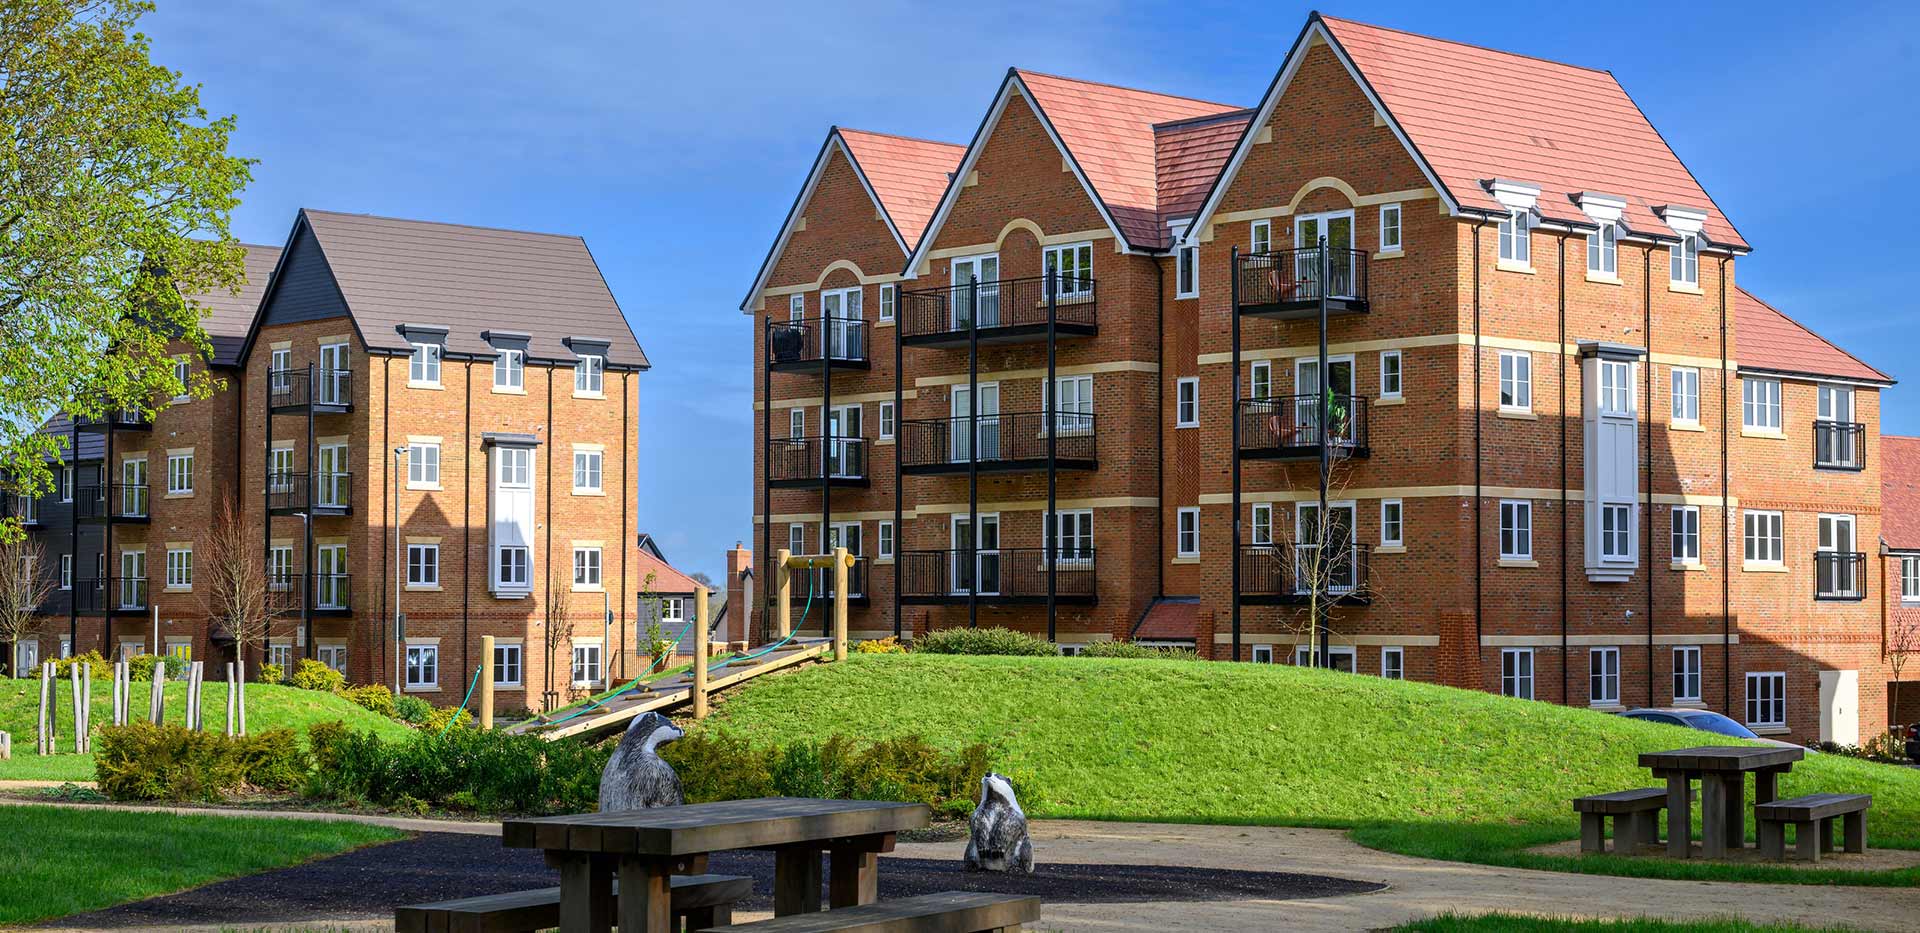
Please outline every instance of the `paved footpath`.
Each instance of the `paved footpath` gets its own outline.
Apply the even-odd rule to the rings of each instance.
[[[1681,920],[1733,916],[1759,921],[1851,926],[1867,930],[1912,930],[1920,913],[1920,889],[1758,884],[1637,879],[1500,868],[1406,857],[1360,847],[1338,830],[1064,821],[1039,821],[1033,825],[1038,873],[1049,863],[1157,865],[1326,875],[1389,885],[1378,893],[1312,899],[1161,903],[1048,903],[1040,929],[1061,931],[1376,930],[1447,911],[1470,913],[1497,911],[1586,916],[1656,916]],[[238,815],[360,820],[406,830],[496,834],[498,824],[336,814],[238,810]],[[958,860],[965,841],[901,844],[891,858]],[[380,930],[385,924],[314,915],[302,925]],[[236,811],[181,808],[144,808],[236,815]],[[742,921],[765,915],[743,911]]]

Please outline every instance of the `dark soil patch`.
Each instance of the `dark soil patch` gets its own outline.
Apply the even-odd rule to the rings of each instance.
[[[180,925],[246,925],[390,918],[398,906],[555,885],[559,880],[537,851],[503,848],[495,837],[431,832],[408,840],[362,849],[298,866],[207,885],[197,889],[52,921],[47,926],[98,928]],[[1052,903],[1096,903],[1254,899],[1283,900],[1351,895],[1382,890],[1380,884],[1313,875],[1138,865],[1041,864],[1032,877],[964,872],[957,847],[954,860],[881,858],[880,896],[884,899],[951,890],[985,891],[1038,896]],[[752,876],[756,881],[755,894],[744,909],[771,909],[772,855],[764,852],[730,852],[711,857],[711,872]]]

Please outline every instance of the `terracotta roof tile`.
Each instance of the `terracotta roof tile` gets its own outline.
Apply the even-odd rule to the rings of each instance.
[[[1876,381],[1892,381],[1890,376],[1866,364],[1759,299],[1744,289],[1736,287],[1734,307],[1737,363],[1743,368]]]
[[[1196,638],[1199,621],[1200,605],[1197,599],[1179,598],[1163,598],[1155,601],[1132,633],[1133,640],[1191,640]]]
[[[636,549],[637,577],[643,581],[645,590],[664,595],[687,595],[695,592],[702,586],[690,577],[644,549]]]
[[[1019,77],[1131,244],[1158,247],[1167,243],[1158,186],[1156,125],[1240,110],[1234,106],[1015,69]]]
[[[1159,211],[1163,225],[1166,220],[1189,216],[1198,209],[1213,181],[1227,161],[1251,117],[1251,111],[1242,110],[1210,118],[1161,125],[1155,128],[1156,170]]]
[[[1540,185],[1540,210],[1548,217],[1582,219],[1569,194],[1595,190],[1627,199],[1625,220],[1630,229],[1671,234],[1652,208],[1670,204],[1708,211],[1704,232],[1712,242],[1740,247],[1748,245],[1611,73],[1324,16],[1325,24],[1446,187],[1465,206],[1501,211],[1501,206],[1481,186],[1482,179],[1503,178]]]
[[[277,246],[242,244],[245,251],[245,280],[237,293],[221,291],[190,296],[205,313],[201,323],[213,347],[213,363],[220,365],[235,365],[267,284],[282,250]]]
[[[839,127],[838,132],[910,251],[918,242],[965,151],[961,145],[848,129]]]
[[[1882,469],[1882,533],[1889,547],[1903,549],[1920,549],[1920,437],[1883,435],[1881,439]]]

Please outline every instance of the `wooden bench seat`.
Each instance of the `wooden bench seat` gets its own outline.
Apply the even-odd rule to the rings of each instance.
[[[752,923],[714,927],[707,933],[1017,933],[1024,924],[1040,920],[1040,898],[973,892],[944,892],[825,911],[790,915]]]
[[[1667,804],[1667,791],[1663,788],[1640,788],[1578,798],[1573,801],[1574,810],[1581,814],[1581,850],[1585,853],[1604,852],[1605,820],[1613,818],[1614,850],[1616,854],[1631,853],[1641,845],[1658,845],[1658,817]]]
[[[395,933],[525,933],[559,926],[561,890],[558,886],[397,908],[395,912]],[[689,929],[702,929],[731,922],[732,905],[752,895],[752,878],[712,874],[674,876],[671,880],[670,912],[677,923],[684,918]],[[617,881],[614,893],[617,905]]]
[[[1814,794],[1756,805],[1755,810],[1761,852],[1765,858],[1785,858],[1784,830],[1788,823],[1796,825],[1796,852],[1799,859],[1818,862],[1823,852],[1833,852],[1833,821],[1841,817],[1844,827],[1843,851],[1863,854],[1866,850],[1866,813],[1871,805],[1871,794]]]

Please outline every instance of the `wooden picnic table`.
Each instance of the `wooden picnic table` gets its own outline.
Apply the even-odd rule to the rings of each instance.
[[[671,875],[704,872],[709,853],[741,849],[761,849],[775,852],[774,908],[776,917],[821,909],[821,854],[827,853],[831,861],[830,906],[842,907],[873,903],[877,898],[878,853],[892,851],[898,831],[929,826],[930,810],[924,804],[799,798],[762,798],[640,810],[503,821],[502,836],[504,846],[540,849],[562,876],[561,933],[606,933],[615,922],[623,933],[668,933]],[[618,917],[613,917],[612,879],[619,877]]]
[[[1777,778],[1805,756],[1805,749],[1795,746],[1704,746],[1640,754],[1639,764],[1667,782],[1668,856],[1678,858],[1690,858],[1691,781],[1700,781],[1704,856],[1712,858],[1724,857],[1729,849],[1744,847],[1745,823],[1745,776],[1755,774],[1755,804],[1768,803],[1777,798]]]

